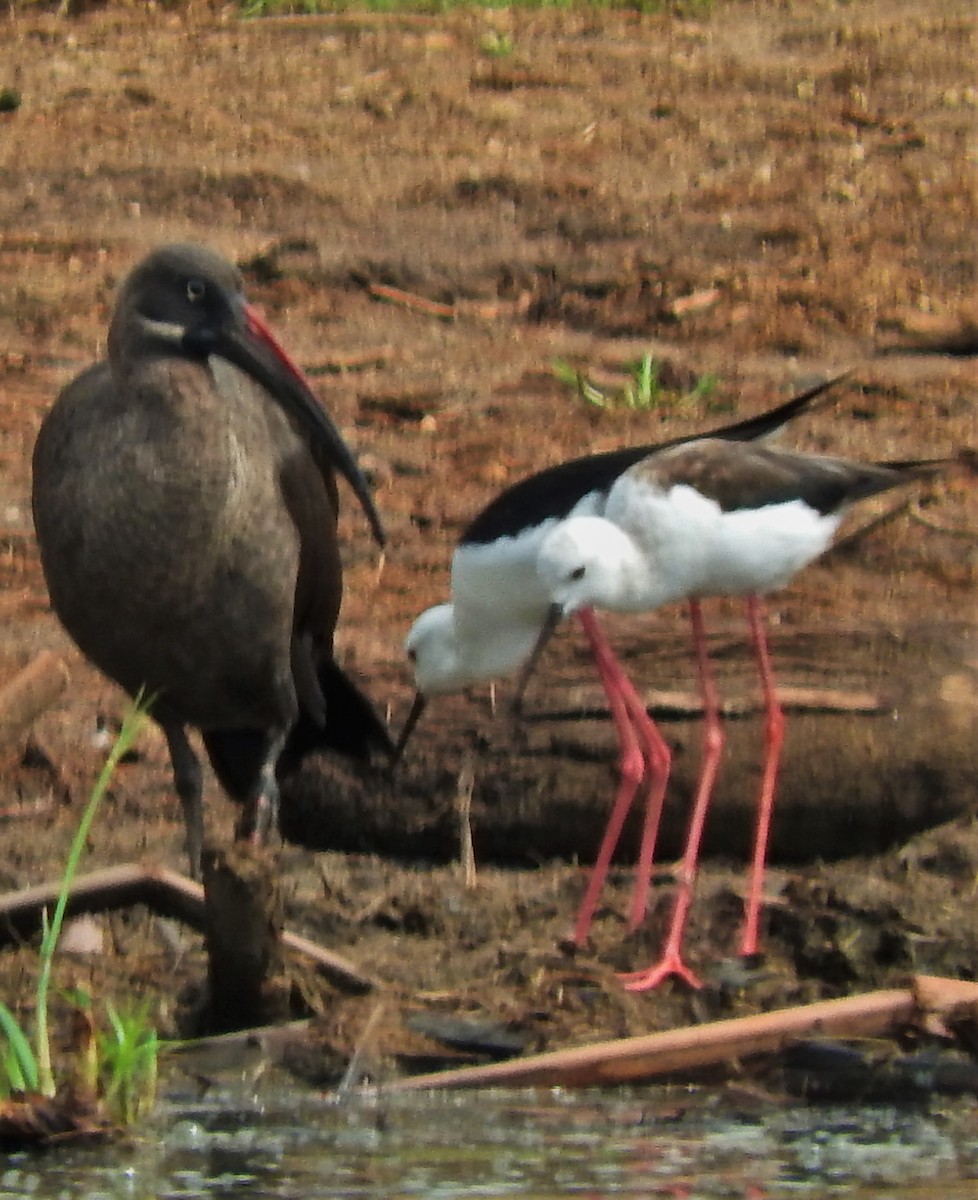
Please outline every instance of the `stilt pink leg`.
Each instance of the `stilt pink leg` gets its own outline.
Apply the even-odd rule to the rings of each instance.
[[[649,717],[642,702],[618,661],[592,610],[585,609],[578,611],[578,619],[588,639],[609,704],[620,746],[620,780],[612,810],[575,922],[574,939],[578,946],[585,941],[603,884],[626,817],[642,779],[648,777],[649,790],[638,873],[632,905],[632,915],[644,916],[651,873],[651,862],[671,761],[669,748]],[[642,862],[647,846],[648,863]]]
[[[642,924],[647,912],[654,856],[668,781],[670,776],[672,756],[670,748],[649,716],[644,703],[626,678],[626,683],[631,694],[633,722],[646,733],[648,756],[648,793],[628,923],[628,929],[635,930]]]
[[[766,634],[763,604],[756,595],[748,597],[748,614],[765,705],[765,752],[750,880],[745,905],[745,914],[740,951],[745,958],[758,952],[760,912],[767,852],[784,729],[784,715],[778,699]]]
[[[620,976],[627,990],[642,991],[652,989],[671,975],[676,975],[692,987],[703,986],[697,976],[683,961],[681,947],[686,921],[692,902],[702,835],[723,748],[724,736],[719,714],[718,696],[709,659],[699,600],[691,600],[689,610],[704,709],[704,743],[703,762],[692,809],[684,854],[680,866],[678,887],[671,920],[662,955],[658,962],[643,971]]]

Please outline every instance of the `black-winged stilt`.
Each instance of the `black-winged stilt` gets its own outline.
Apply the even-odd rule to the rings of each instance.
[[[407,637],[406,650],[413,663],[419,693],[398,746],[402,749],[429,693],[451,690],[525,666],[518,696],[537,656],[561,617],[576,613],[591,646],[616,726],[620,748],[620,783],[604,837],[575,925],[575,940],[584,941],[623,821],[644,779],[649,794],[630,918],[634,926],[645,913],[656,837],[670,766],[670,752],[596,622],[593,608],[637,612],[688,598],[706,719],[706,743],[672,920],[662,959],[647,971],[625,978],[626,985],[640,991],[673,974],[697,985],[698,981],[681,957],[681,941],[692,893],[701,836],[722,748],[719,708],[706,651],[699,600],[708,595],[745,594],[766,707],[766,749],[751,881],[740,953],[756,953],[763,872],[783,724],[771,670],[758,594],[777,588],[826,549],[848,504],[946,466],[946,460],[873,465],[777,450],[758,444],[834,383],[835,378],[754,419],[705,435],[579,459],[523,480],[497,497],[466,531],[452,561],[452,602],[421,614]]]
[[[743,958],[757,954],[763,878],[784,725],[767,643],[761,595],[777,589],[827,549],[846,509],[857,501],[946,468],[953,459],[864,464],[712,438],[654,453],[624,473],[609,493],[602,516],[574,516],[552,529],[539,548],[536,568],[553,604],[529,662],[531,667],[559,619],[576,612],[590,640],[616,722],[623,752],[634,756],[633,741],[647,745],[650,786],[631,913],[633,927],[643,918],[668,771],[663,743],[594,618],[594,608],[620,612],[648,612],[675,601],[688,601],[705,721],[703,762],[694,798],[673,915],[661,959],[649,969],[625,978],[626,986],[642,991],[672,974],[699,983],[681,957],[681,941],[693,893],[700,843],[724,742],[717,693],[707,651],[701,607],[703,597],[744,595],[765,708],[765,750],[752,863],[740,949]],[[578,918],[578,937],[585,934],[632,796],[630,767],[615,805]]]
[[[498,494],[467,527],[452,558],[451,602],[424,611],[413,624],[404,645],[412,664],[417,688],[415,703],[398,743],[402,751],[430,695],[456,692],[471,684],[509,674],[523,665],[532,651],[552,601],[536,570],[537,556],[543,540],[562,521],[573,515],[600,515],[617,480],[633,466],[657,452],[710,437],[744,443],[773,434],[845,376],[840,375],[809,388],[771,410],[708,433],[678,438],[660,445],[628,447],[563,462],[519,481]]]

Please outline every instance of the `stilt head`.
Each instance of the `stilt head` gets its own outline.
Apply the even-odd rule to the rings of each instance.
[[[574,516],[558,524],[541,544],[537,559],[537,572],[553,603],[558,605],[567,617],[585,606],[621,611],[638,610],[648,607],[636,593],[648,576],[632,539],[616,524],[602,517]]]
[[[367,483],[354,455],[299,369],[255,310],[245,300],[241,276],[232,264],[203,246],[176,244],[157,249],[135,268],[124,282],[109,333],[109,353],[114,370],[124,373],[138,358],[151,354],[169,354],[205,361],[212,355],[220,356],[250,376],[286,411],[304,433],[314,454],[346,478],[362,506],[378,543],[383,544],[384,532]]]
[[[405,640],[404,649],[413,671],[417,692],[407,720],[394,748],[393,759],[394,764],[400,761],[409,739],[425,708],[428,694],[459,691],[470,681],[461,670],[453,605],[443,604],[428,609],[416,619]]]
[[[456,692],[476,681],[463,663],[455,621],[454,605],[443,604],[428,609],[415,620],[404,642],[404,650],[412,668],[416,689],[426,695]]]

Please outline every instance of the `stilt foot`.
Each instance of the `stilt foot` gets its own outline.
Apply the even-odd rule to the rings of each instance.
[[[704,986],[702,981],[683,961],[678,952],[667,952],[659,962],[643,971],[622,974],[618,976],[625,990],[637,992],[650,990],[656,987],[666,979],[674,976],[681,980],[694,990],[699,990]]]

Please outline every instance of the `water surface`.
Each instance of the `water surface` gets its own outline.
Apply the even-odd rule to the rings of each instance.
[[[441,1200],[458,1197],[650,1196],[763,1198],[845,1196],[931,1200],[978,1195],[978,1109],[968,1101],[936,1107],[763,1106],[737,1113],[723,1094],[661,1087],[608,1091],[445,1092],[398,1096],[348,1095],[339,1100],[277,1083],[258,1092],[227,1089],[199,1097],[189,1089],[171,1090],[132,1144],[67,1149],[0,1159],[0,1200],[113,1200],[230,1197],[267,1198],[426,1197]]]

